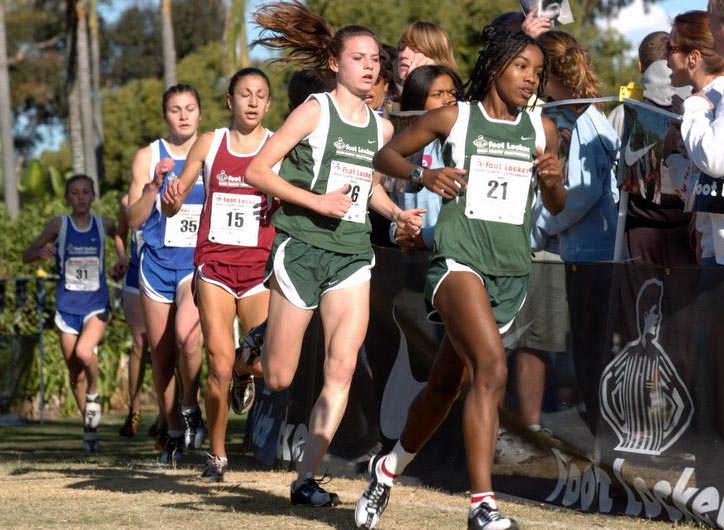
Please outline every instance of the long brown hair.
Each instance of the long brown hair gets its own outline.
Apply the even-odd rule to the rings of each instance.
[[[253,42],[252,46],[261,45],[269,49],[289,51],[288,55],[273,60],[284,62],[297,62],[309,68],[321,70],[328,68],[328,61],[330,57],[340,58],[346,39],[357,36],[368,36],[374,39],[379,47],[379,41],[373,31],[363,26],[355,25],[346,26],[336,31],[326,20],[312,11],[297,0],[291,2],[270,2],[259,8],[253,15],[254,20],[262,29],[261,36]]]
[[[565,88],[571,92],[573,98],[595,98],[600,96],[600,82],[597,74],[593,66],[589,52],[570,34],[559,31],[550,31],[542,34],[537,39],[544,49],[550,61],[550,74],[555,75]]]
[[[695,50],[701,54],[705,70],[707,74],[716,74],[724,71],[724,59],[716,50],[714,44],[714,39],[709,27],[707,12],[698,10],[693,10],[678,15],[674,18],[672,27],[676,27],[677,40],[676,45],[680,47],[682,51],[689,52]]]

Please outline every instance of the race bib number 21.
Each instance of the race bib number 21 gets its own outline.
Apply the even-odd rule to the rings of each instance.
[[[530,162],[478,155],[472,155],[471,160],[466,196],[465,213],[468,218],[517,225],[523,224],[526,209],[530,190],[533,163]]]

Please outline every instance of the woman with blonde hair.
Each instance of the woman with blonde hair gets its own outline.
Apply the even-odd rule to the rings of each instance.
[[[564,261],[592,261],[612,259],[615,239],[618,193],[614,171],[620,140],[597,104],[577,103],[557,107],[546,113],[555,119],[562,140],[561,151],[568,163],[563,167],[567,180],[568,197],[563,211],[555,216],[544,210],[539,217],[534,229],[544,236],[559,236],[560,254]],[[570,35],[560,31],[550,31],[537,37],[551,61],[550,75],[545,88],[545,95],[551,100],[586,99],[600,97],[600,82],[587,50]]]
[[[420,66],[435,64],[444,66],[452,70],[456,70],[456,63],[453,52],[453,46],[449,34],[442,28],[436,24],[424,21],[417,21],[410,24],[404,29],[398,45],[398,74],[401,85],[405,81],[408,75],[416,68]]]

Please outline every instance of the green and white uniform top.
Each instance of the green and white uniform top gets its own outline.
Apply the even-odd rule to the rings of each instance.
[[[383,129],[381,119],[369,108],[367,124],[359,125],[347,121],[341,114],[331,93],[311,94],[320,104],[320,119],[314,131],[300,142],[283,160],[279,176],[296,186],[321,195],[341,188],[349,183],[352,204],[346,215],[341,219],[324,216],[297,205],[282,201],[281,207],[274,215],[272,221],[277,229],[315,247],[343,254],[358,254],[370,250],[369,235],[371,228],[367,213],[369,199],[372,193],[373,157],[383,144]]]
[[[489,118],[480,102],[459,102],[457,118],[443,146],[443,158],[445,166],[466,169],[467,190],[456,198],[444,201],[436,224],[433,258],[450,258],[492,276],[523,276],[529,273],[531,265],[530,229],[532,204],[534,196],[533,161],[537,157],[536,146],[545,147],[545,133],[539,114],[521,111],[514,122]]]

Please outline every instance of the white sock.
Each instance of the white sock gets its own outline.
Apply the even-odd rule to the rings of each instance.
[[[539,424],[531,424],[527,426],[528,429],[533,432],[539,432],[541,429],[541,425]]]
[[[196,412],[198,409],[198,405],[194,404],[196,405],[186,406],[182,406],[182,413],[183,415],[187,415]]]
[[[494,492],[488,491],[489,492],[475,493],[471,493],[470,502],[470,511],[471,513],[476,509],[484,502],[490,507],[497,510],[497,505]]]
[[[395,477],[401,474],[409,463],[414,459],[416,453],[407,452],[402,446],[400,441],[398,440],[392,451],[381,460],[388,475]]]
[[[307,480],[313,478],[314,476],[313,472],[307,472],[300,478],[294,479],[292,488],[295,492],[299,486]]]
[[[86,394],[86,400],[89,401],[97,401],[99,397],[99,393],[97,392],[93,394]]]

